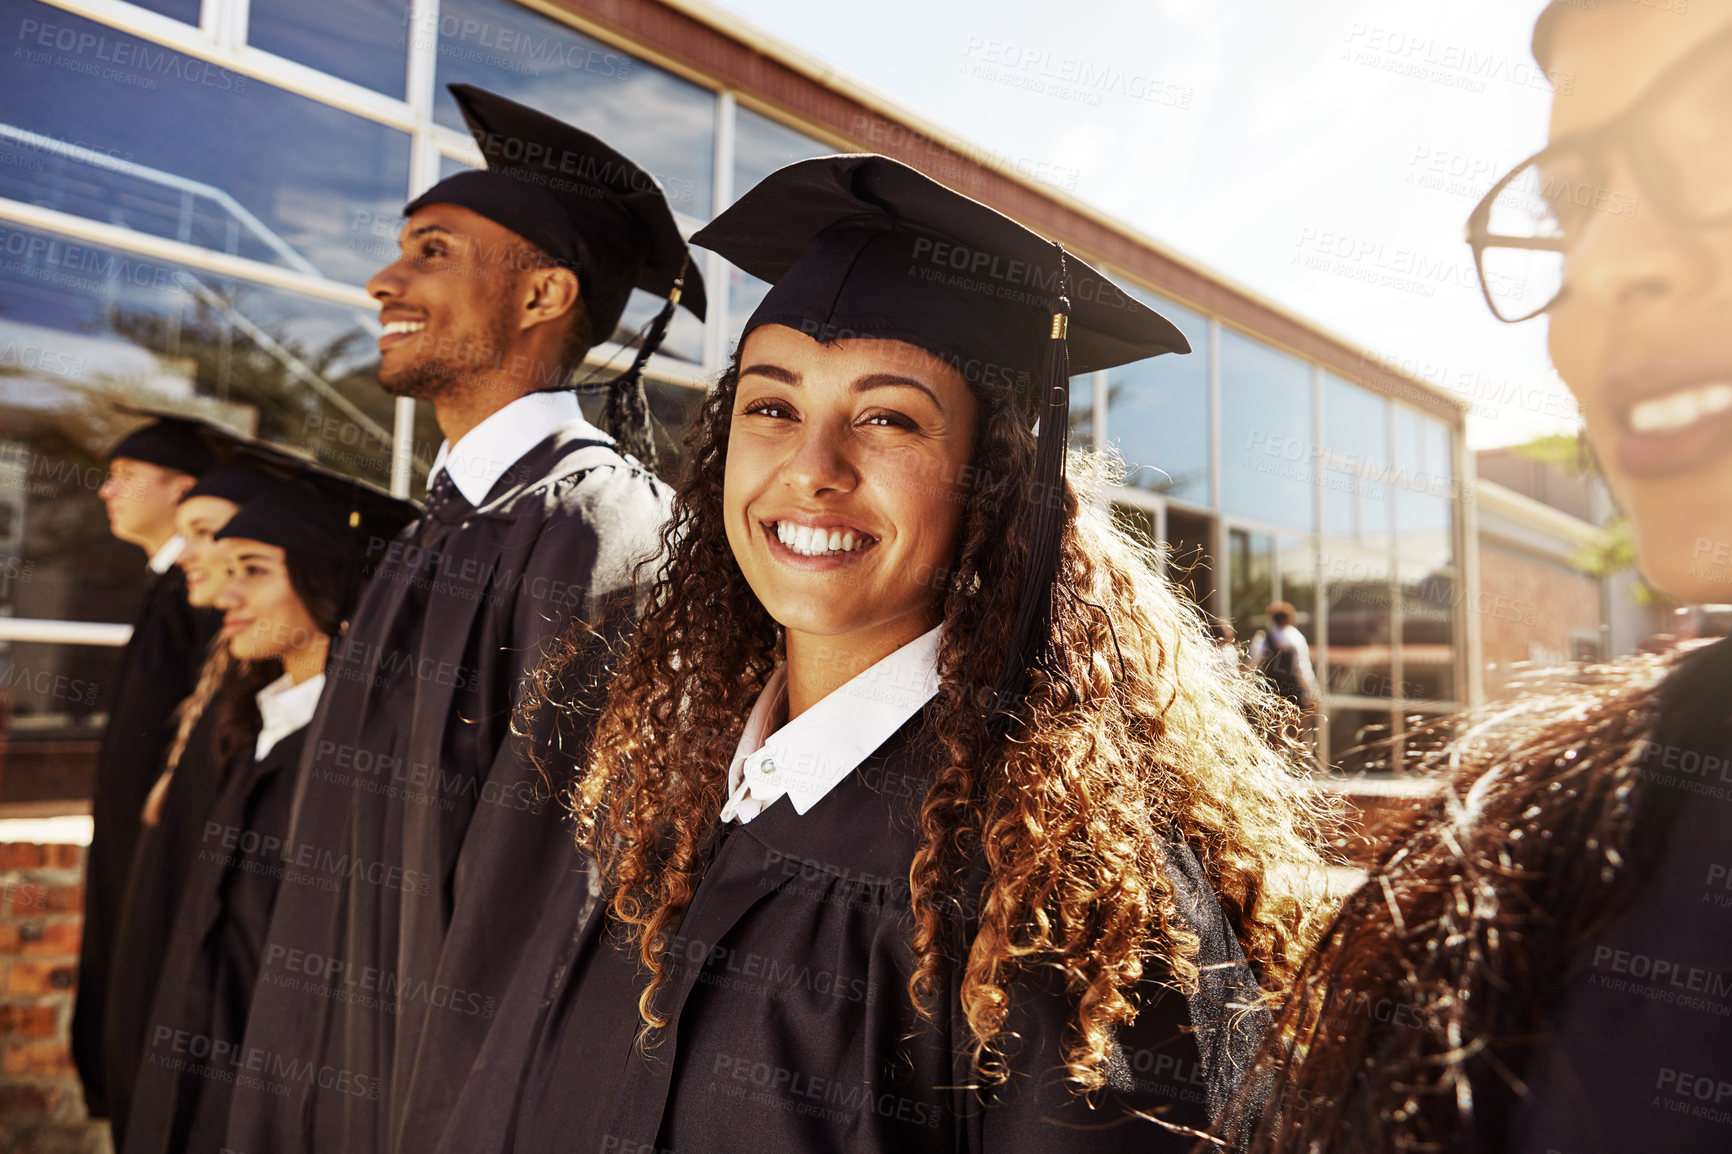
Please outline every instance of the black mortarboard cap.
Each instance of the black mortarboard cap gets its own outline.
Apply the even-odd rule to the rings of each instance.
[[[465,207],[506,228],[575,271],[597,342],[610,338],[635,287],[667,300],[627,371],[609,384],[608,425],[628,448],[651,454],[640,374],[665,333],[674,307],[680,304],[701,321],[707,312],[704,286],[657,178],[590,134],[542,112],[474,86],[459,84],[449,86],[483,155],[487,170],[458,173],[440,182],[405,207],[406,216],[429,204],[450,203]]]
[[[323,571],[332,587],[340,590],[339,620],[350,618],[373,562],[384,555],[385,546],[417,514],[414,506],[354,480],[322,469],[312,469],[277,485],[247,503],[214,535],[217,539],[238,538],[254,540],[283,549],[290,569],[300,573]]]
[[[109,453],[109,459],[123,458],[140,461],[199,477],[213,467],[218,459],[219,438],[232,442],[233,437],[202,421],[165,414],[122,438]]]
[[[210,496],[229,501],[238,506],[243,506],[256,497],[282,483],[283,478],[256,466],[240,461],[228,461],[216,465],[203,474],[181,499],[183,503],[193,497]]]
[[[1031,548],[991,724],[1002,734],[1017,711],[1028,670],[1046,654],[1062,526],[1062,482],[1068,425],[1069,377],[1169,352],[1190,352],[1188,342],[1172,323],[1113,284],[1106,276],[1016,221],[885,156],[855,153],[800,161],[774,172],[691,238],[772,285],[744,331],[766,324],[786,325],[826,343],[850,337],[901,340],[942,357],[976,388],[1013,390],[1041,428],[1035,464],[1024,490]]]

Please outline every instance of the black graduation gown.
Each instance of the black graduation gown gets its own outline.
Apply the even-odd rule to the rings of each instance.
[[[249,1059],[240,1048],[263,953],[267,926],[283,880],[279,849],[287,831],[295,765],[299,761],[308,729],[304,727],[280,739],[261,760],[253,760],[251,748],[237,755],[199,832],[198,849],[178,908],[153,1003],[128,1126],[120,1149],[124,1154],[215,1153],[222,1148],[233,1088],[240,1079],[263,1075],[270,1065],[256,1056]]]
[[[109,1114],[115,1135],[125,1135],[134,1080],[145,1053],[152,1006],[182,894],[198,859],[204,832],[223,775],[214,748],[214,729],[223,709],[223,697],[212,699],[189,735],[187,746],[165,792],[158,824],[141,828],[115,942],[104,1040],[107,1054]]]
[[[476,1124],[451,1150],[644,1154],[650,1151],[1089,1151],[1189,1151],[1195,1140],[1129,1114],[1134,1109],[1201,1130],[1225,1107],[1258,1043],[1267,1015],[1246,1008],[1258,993],[1252,975],[1196,860],[1180,843],[1170,846],[1170,873],[1182,915],[1202,941],[1203,985],[1189,999],[1152,974],[1139,991],[1144,1005],[1133,1026],[1118,1032],[1097,1107],[1090,1108],[1064,1088],[1060,1063],[1071,1005],[1049,974],[1024,978],[1012,987],[1010,1080],[979,1091],[954,977],[939,998],[930,1024],[917,1016],[906,992],[912,964],[906,876],[917,844],[912,814],[930,776],[916,736],[919,716],[802,817],[783,798],[746,825],[719,825],[713,857],[673,943],[674,976],[657,1000],[671,1024],[647,1054],[637,1047],[637,996],[644,984],[637,962],[610,938],[619,927],[599,908],[575,939],[565,930],[570,945],[541,1004],[542,1022],[515,1097],[506,1083],[509,1063],[496,1053],[498,1085],[474,1084],[459,1113]],[[515,1120],[489,1108],[487,1097],[518,1102]],[[973,934],[959,918],[952,957]]]
[[[1695,678],[1700,684],[1682,691],[1705,697],[1708,708],[1688,720],[1666,709],[1652,739],[1636,753],[1648,776],[1641,805],[1656,807],[1654,851],[1635,846],[1631,858],[1642,879],[1629,899],[1575,956],[1549,1018],[1551,1027],[1522,1072],[1531,1092],[1517,1105],[1510,1149],[1521,1154],[1619,1154],[1640,1149],[1682,1154],[1732,1151],[1732,639],[1724,639],[1680,666],[1668,679]],[[1668,683],[1668,697],[1674,700],[1681,686]]]
[[[110,717],[97,757],[92,802],[93,832],[88,854],[77,998],[71,1026],[71,1047],[92,1117],[108,1114],[104,1034],[112,952],[141,822],[141,809],[160,772],[174,730],[173,711],[191,691],[221,615],[188,606],[183,571],[173,566],[151,583],[130,639],[121,654],[110,699]]]
[[[458,498],[410,527],[391,545],[336,653],[299,773],[286,866],[312,874],[318,884],[289,887],[278,906],[248,1042],[264,1051],[384,1084],[378,1098],[307,1083],[282,1096],[244,1088],[237,1093],[228,1145],[246,1151],[425,1151],[435,1145],[547,902],[577,867],[571,832],[527,750],[563,748],[558,764],[569,765],[588,723],[524,739],[508,735],[512,707],[549,643],[579,617],[613,640],[632,623],[628,590],[636,561],[654,551],[667,510],[666,488],[574,421],[531,450],[503,476],[478,510]],[[335,965],[351,998],[312,996],[299,986],[307,965]]]

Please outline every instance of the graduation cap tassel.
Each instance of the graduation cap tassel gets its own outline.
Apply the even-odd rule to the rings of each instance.
[[[666,302],[652,321],[628,370],[608,383],[603,418],[607,431],[619,442],[622,452],[635,457],[651,471],[655,470],[657,462],[646,392],[643,384],[642,375],[649,358],[662,343],[682,295],[689,257],[682,264]]]
[[[1059,245],[1060,295],[1052,301],[1051,327],[1045,349],[1038,418],[1039,426],[1035,463],[1024,497],[1029,523],[1027,562],[1009,646],[995,691],[991,730],[994,739],[1002,739],[1019,713],[1029,668],[1041,661],[1048,645],[1054,580],[1057,573],[1063,527],[1064,479],[1069,419],[1069,355],[1067,337],[1070,308],[1068,274],[1063,247]]]

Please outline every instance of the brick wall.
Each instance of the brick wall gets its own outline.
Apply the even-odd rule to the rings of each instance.
[[[79,950],[85,850],[82,846],[0,843],[0,1149],[18,1154],[99,1154],[110,1149],[105,1125],[87,1120],[81,1089],[70,1058],[69,1033]]]
[[[1482,652],[1486,664],[1485,687],[1488,696],[1495,697],[1505,688],[1515,663],[1557,664],[1572,658],[1572,638],[1580,631],[1597,638],[1601,616],[1601,599],[1597,580],[1560,564],[1543,561],[1482,541],[1480,561]]]

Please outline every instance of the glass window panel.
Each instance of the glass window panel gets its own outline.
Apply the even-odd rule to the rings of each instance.
[[[1194,350],[1186,356],[1168,354],[1108,370],[1108,438],[1128,467],[1127,485],[1184,499],[1199,504],[1211,504],[1208,410],[1209,323],[1200,315],[1127,285],[1127,291],[1169,318],[1184,334]]]
[[[439,171],[439,179],[443,180],[460,172],[475,170],[475,166],[453,157],[441,154],[440,158]]]
[[[1277,552],[1275,561],[1280,577],[1279,599],[1291,603],[1295,609],[1295,625],[1311,644],[1315,645],[1318,636],[1315,627],[1317,549],[1313,537],[1282,536],[1276,539]]]
[[[1426,574],[1453,564],[1453,502],[1445,495],[1397,487],[1394,491],[1396,518],[1395,549],[1400,570],[1404,578],[1422,579]]]
[[[1273,598],[1273,541],[1270,535],[1241,529],[1230,529],[1228,533],[1229,559],[1229,616],[1236,633],[1247,641],[1266,624],[1267,609]]]
[[[1452,571],[1438,571],[1416,581],[1404,580],[1402,584],[1402,626],[1403,696],[1420,701],[1447,701],[1455,698],[1454,681],[1455,651],[1454,607],[1459,601],[1457,575]]]
[[[307,451],[329,466],[381,484],[388,482],[393,403],[376,385],[375,323],[371,310],[351,309],[267,287],[226,281],[201,272],[43,234],[0,226],[0,247],[18,247],[28,255],[7,261],[0,272],[0,346],[20,351],[0,362],[0,411],[61,413],[84,429],[84,449],[97,455],[120,431],[114,413],[100,420],[82,414],[111,400],[188,409],[240,430]]]
[[[0,196],[278,265],[287,265],[360,285],[379,265],[351,242],[380,218],[395,221],[408,191],[409,135],[29,0],[0,0],[0,20],[37,22],[91,37],[95,48],[70,54],[47,49],[0,55],[0,88],[6,92],[0,127]],[[80,71],[56,63],[71,58]],[[83,277],[89,269],[67,269]]]
[[[250,0],[247,19],[247,38],[250,45],[318,69],[339,78],[400,99],[405,95],[408,48],[412,38],[420,43],[437,37],[436,27],[411,23],[410,0]]]
[[[1446,482],[1453,477],[1451,446],[1451,429],[1446,423],[1429,418],[1422,418],[1422,441],[1425,447],[1427,469],[1440,481]]]
[[[1379,475],[1389,465],[1389,401],[1375,393],[1326,372],[1323,378],[1324,441],[1329,448],[1347,458],[1348,466],[1358,472]]]
[[[1453,473],[1451,453],[1451,431],[1448,425],[1401,406],[1396,406],[1397,476],[1401,483],[1418,488],[1441,492],[1448,491]]]
[[[729,353],[737,346],[746,324],[769,290],[769,284],[729,264],[727,268],[729,281],[728,296],[728,313]]]
[[[712,216],[715,94],[619,50],[588,38],[561,23],[508,0],[442,0],[439,16],[436,121],[466,133],[459,110],[444,89],[450,83],[471,83],[529,105],[590,132],[659,179],[675,212],[702,221]]]
[[[747,108],[736,106],[732,196],[735,201],[774,171],[796,161],[834,153],[836,149],[797,130]]]
[[[0,805],[79,800],[91,797],[96,756],[112,701],[121,648],[0,640]],[[52,610],[56,616],[81,607],[78,597],[67,603],[53,596],[58,585],[90,595],[97,586],[77,581],[80,566],[103,565],[109,579],[103,593],[90,607],[130,619],[142,600],[147,574],[142,550],[111,538],[99,510],[82,518],[94,532],[76,542],[64,539],[54,564],[36,566],[0,583],[0,601],[9,616],[37,616],[39,610]],[[50,451],[46,442],[36,442],[37,448],[24,450],[38,478],[27,482],[27,491],[15,491],[8,476],[0,501],[33,506],[25,520],[53,526],[39,532],[65,531],[72,523],[43,486],[36,466],[52,459],[33,454]],[[0,436],[0,449],[10,461],[15,445],[32,443]],[[16,554],[8,553],[3,564],[17,573]],[[41,542],[33,541],[25,548],[41,556]],[[81,502],[94,500],[94,494],[80,493]]]
[[[201,16],[202,0],[127,0],[139,7],[168,16],[194,26],[199,25]]]
[[[1223,331],[1221,348],[1222,506],[1228,512],[1295,529],[1313,531],[1316,521],[1314,481],[1317,475],[1312,419],[1310,366],[1236,332]]]
[[[1323,544],[1320,565],[1327,592],[1328,642],[1324,656],[1328,688],[1332,693],[1361,696],[1388,697],[1394,692],[1390,674],[1392,658],[1392,620],[1389,557],[1383,549],[1369,549],[1349,541],[1327,540]]]
[[[1353,773],[1382,771],[1390,768],[1391,751],[1385,744],[1394,732],[1394,716],[1387,710],[1371,710],[1352,708],[1342,708],[1329,711],[1330,747],[1329,763],[1338,772]]]

